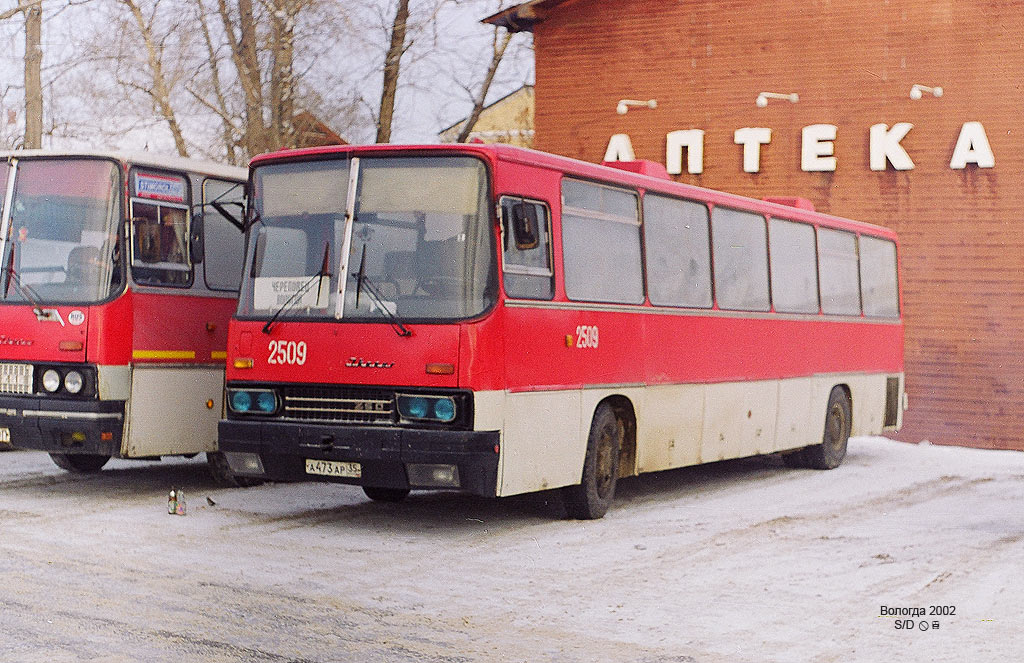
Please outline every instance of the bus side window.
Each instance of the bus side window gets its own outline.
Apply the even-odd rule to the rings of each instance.
[[[567,298],[578,301],[641,304],[644,300],[644,291],[638,196],[634,190],[575,180],[562,179],[562,236],[565,286]]]
[[[244,236],[238,226],[241,222],[244,200],[244,184],[212,179],[206,179],[203,184],[203,216],[204,278],[207,287],[212,290],[237,291],[240,285],[244,257],[243,252]],[[234,219],[226,218],[222,211],[234,215]],[[217,203],[219,210],[211,203]]]
[[[643,200],[648,292],[652,305],[710,308],[712,304],[711,271],[709,237],[709,216],[707,206],[702,203],[656,195],[647,193]]]
[[[858,266],[858,251],[856,235],[849,232],[824,228],[819,228],[818,235],[819,259],[819,272],[822,310],[825,314],[850,315],[860,316],[861,311]]]
[[[715,289],[719,308],[727,310],[770,311],[766,226],[765,218],[759,214],[715,206],[711,215]]]
[[[187,180],[182,174],[147,172],[134,168],[131,175],[130,226],[130,241],[132,276],[136,283],[185,287],[191,286],[193,273],[190,252],[190,218],[189,211],[190,195]]]
[[[134,201],[132,207],[133,276],[138,283],[186,286],[191,283],[191,268],[188,249],[188,215],[186,209],[144,202]]]
[[[553,299],[554,287],[550,235],[550,217],[547,206],[542,203],[515,197],[502,197],[501,203],[503,250],[503,273],[505,292],[509,297],[531,299]],[[515,226],[517,219],[521,223],[518,232]],[[535,217],[537,223],[534,230],[532,221]]]
[[[769,239],[772,301],[776,311],[786,313],[819,313],[819,294],[814,226],[808,224],[773,218],[769,221]]]

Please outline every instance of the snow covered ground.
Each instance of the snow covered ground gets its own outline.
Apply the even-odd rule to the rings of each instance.
[[[60,663],[76,661],[525,661],[749,662],[778,661],[1011,661],[1024,650],[1024,453],[903,444],[880,438],[857,438],[843,467],[830,472],[786,469],[778,458],[764,457],[655,474],[620,482],[617,503],[602,521],[563,521],[557,493],[489,500],[453,493],[416,493],[399,505],[370,503],[358,488],[321,484],[277,484],[248,489],[220,489],[208,478],[203,461],[113,462],[101,474],[83,477],[63,473],[41,452],[0,453],[0,661]],[[189,509],[185,518],[165,513],[170,487],[184,487]],[[898,617],[882,616],[882,606],[926,613]]]

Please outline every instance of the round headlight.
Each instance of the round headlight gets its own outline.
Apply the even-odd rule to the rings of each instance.
[[[246,412],[250,410],[252,405],[252,397],[247,391],[235,391],[231,393],[230,402],[232,410],[239,412]]]
[[[257,409],[265,413],[271,413],[277,408],[276,399],[273,393],[264,391],[259,393],[256,400]]]
[[[444,422],[449,422],[455,419],[455,405],[453,400],[449,398],[443,398],[435,400],[434,404],[434,414],[437,419]]]
[[[49,392],[55,392],[60,388],[61,380],[59,372],[53,369],[48,369],[43,373],[42,380],[42,385],[45,390]]]
[[[64,385],[67,391],[72,394],[77,394],[82,390],[84,383],[82,375],[77,371],[72,370],[67,373],[64,379]]]
[[[415,418],[425,418],[428,413],[428,402],[425,398],[417,397],[411,397],[407,399],[406,408],[408,416]]]

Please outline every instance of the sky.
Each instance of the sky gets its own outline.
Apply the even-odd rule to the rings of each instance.
[[[491,28],[479,21],[498,10],[499,0],[449,0],[436,15],[436,28],[409,36],[415,41],[403,59],[392,143],[437,143],[437,132],[465,117],[472,108],[468,96],[459,83],[482,78],[489,55]],[[66,0],[45,0],[43,42],[46,127],[56,120],[63,126],[52,136],[44,137],[44,147],[59,148],[84,147],[174,151],[170,134],[155,115],[140,126],[101,139],[115,144],[94,145],[99,138],[89,127],[110,119],[109,111],[94,119],[88,117],[94,109],[68,90],[77,81],[93,79],[89,64],[70,69],[68,63],[82,60],[75,44],[83,37],[83,26],[94,24],[104,9],[111,8],[113,0],[87,0],[85,4],[66,7]],[[373,118],[379,103],[381,76],[379,71],[385,44],[383,31],[373,26],[383,17],[390,19],[394,0],[368,0],[362,15],[353,19],[354,39],[343,40],[324,35],[338,44],[329,53],[333,81],[340,93],[360,96],[361,125],[338,129],[344,137],[355,143],[374,140]],[[23,125],[23,84],[24,20],[18,16],[0,23],[0,145],[9,145],[20,139]],[[514,42],[519,48],[509,51],[487,98],[493,101],[527,83],[532,83],[533,65],[528,35],[519,35]],[[422,16],[427,4],[437,0],[412,0],[413,17]],[[0,13],[15,5],[16,0],[0,0]],[[347,11],[354,6],[347,0],[338,0]],[[325,86],[328,95],[332,86]]]

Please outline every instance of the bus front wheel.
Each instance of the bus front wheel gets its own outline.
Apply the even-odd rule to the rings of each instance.
[[[110,456],[94,454],[77,454],[49,453],[50,457],[57,466],[67,471],[74,473],[94,473],[99,471],[109,460]]]
[[[251,487],[260,485],[265,481],[257,477],[249,477],[237,475],[231,472],[227,459],[223,452],[207,452],[206,457],[208,469],[215,482],[221,485],[231,487]]]
[[[619,470],[619,454],[625,435],[625,427],[610,405],[604,403],[597,408],[592,421],[583,468],[581,483],[563,488],[563,497],[568,517],[576,519],[598,519],[604,516],[613,501]]]
[[[844,389],[838,386],[833,388],[830,395],[826,412],[825,424],[822,443],[807,447],[800,452],[804,467],[823,470],[836,468],[841,464],[845,457],[852,425],[851,405],[848,395]]]

